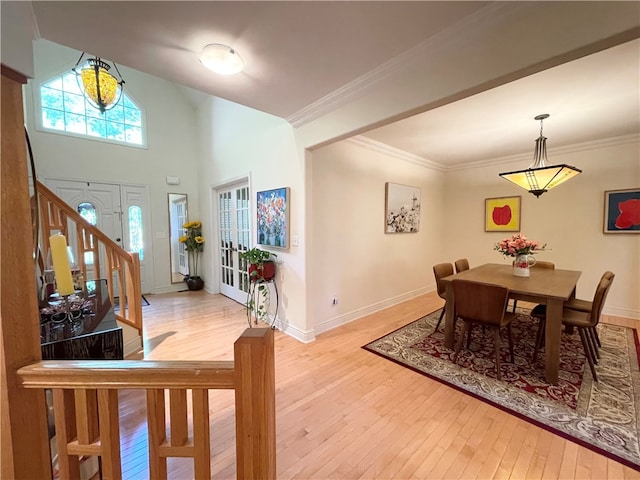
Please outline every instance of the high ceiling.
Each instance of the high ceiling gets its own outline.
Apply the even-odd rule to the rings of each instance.
[[[347,87],[353,85],[424,43],[470,24],[493,2],[272,2],[268,1],[182,2],[71,2],[45,1],[32,3],[37,30],[36,36],[82,51],[173,82],[290,120]],[[365,133],[370,138],[445,167],[531,151],[540,126],[532,118],[539,113],[552,114],[544,124],[550,147],[640,132],[640,44],[637,40],[561,65],[465,99]],[[246,62],[245,72],[234,76],[219,76],[205,69],[196,58],[203,47],[210,43],[225,43],[237,50]]]

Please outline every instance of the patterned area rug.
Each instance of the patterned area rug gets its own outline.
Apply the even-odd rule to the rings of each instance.
[[[537,361],[532,361],[537,322],[529,316],[527,310],[519,310],[517,317],[512,323],[515,363],[511,363],[505,330],[502,338],[501,361],[501,382],[496,378],[493,342],[490,332],[483,333],[480,326],[474,326],[469,350],[465,341],[456,365],[452,363],[453,351],[445,348],[443,330],[433,333],[440,314],[438,310],[368,344],[363,348],[462,391],[640,471],[640,373],[639,368],[640,346],[636,329],[600,324],[598,330],[602,344],[599,363],[596,367],[599,381],[593,382],[578,334],[562,334],[562,343],[559,384],[555,386],[547,384],[544,379],[544,349],[539,353]],[[463,323],[458,322],[456,339]]]

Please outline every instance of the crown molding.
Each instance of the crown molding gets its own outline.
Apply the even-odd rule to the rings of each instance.
[[[629,144],[640,143],[640,132],[626,135],[606,138],[551,148],[548,149],[549,156],[577,153],[584,151],[611,147]],[[533,153],[519,154],[501,157],[490,160],[483,160],[465,163],[460,165],[445,167],[447,172],[461,171],[481,167],[503,165],[521,161],[526,162],[531,162]],[[554,162],[549,163],[554,165]]]
[[[426,159],[422,157],[405,151],[361,135],[353,137],[346,140],[347,142],[374,152],[390,156],[394,158],[418,165],[424,167],[443,172],[447,170],[446,166],[436,162]]]
[[[507,17],[525,8],[527,2],[494,2],[478,10],[406,51],[301,109],[285,119],[295,127],[299,127],[314,120],[331,111],[345,105],[348,101],[363,95],[384,79],[408,68],[417,62],[424,63],[425,59],[432,57],[437,53],[455,50],[461,42],[475,36],[477,32],[485,31],[502,21]]]

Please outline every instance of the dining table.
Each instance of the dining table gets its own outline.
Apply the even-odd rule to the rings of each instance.
[[[575,291],[581,272],[572,270],[538,268],[530,268],[530,277],[522,277],[513,275],[512,265],[488,263],[442,278],[446,288],[445,328],[445,344],[447,348],[453,349],[455,342],[455,320],[454,295],[451,280],[460,279],[501,285],[507,287],[509,291],[509,298],[542,304],[546,304],[545,349],[545,378],[548,383],[558,385],[563,303],[575,296]]]

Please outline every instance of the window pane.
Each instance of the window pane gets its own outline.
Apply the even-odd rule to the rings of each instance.
[[[141,126],[142,124],[141,114],[140,110],[129,108],[125,108],[124,111],[125,119],[125,123],[129,125],[137,126]]]
[[[41,97],[42,107],[52,108],[60,110],[63,110],[63,106],[62,93],[61,91],[49,88],[43,86],[40,90]]]
[[[42,121],[44,127],[49,128],[60,130],[64,130],[64,112],[58,110],[54,110],[43,108],[42,111]]]
[[[87,118],[87,130],[88,128],[87,134],[91,136],[97,136],[102,138],[106,138],[106,123],[103,119],[91,118]]]
[[[78,213],[89,223],[95,226],[97,223],[97,215],[95,206],[89,202],[82,202],[77,208]],[[94,262],[93,252],[84,252],[84,260],[86,265],[92,265]]]
[[[104,121],[105,117],[103,113],[98,109],[94,107],[85,99],[85,109],[87,117],[96,118],[98,118]]]
[[[137,206],[129,206],[129,250],[138,253],[141,261],[143,260],[143,240],[142,217],[141,207]]]
[[[111,122],[107,122],[107,138],[121,140],[125,140],[124,130],[124,126],[121,124]]]
[[[76,77],[74,73],[71,72],[66,74],[62,77],[63,88],[65,92],[77,94],[82,96],[82,93],[79,87]]]
[[[126,139],[127,143],[137,144],[141,145],[142,143],[142,132],[140,128],[134,127],[127,127],[126,130]]]
[[[63,90],[63,86],[62,77],[58,77],[50,81],[43,84],[44,86],[62,91]]]
[[[106,111],[105,115],[107,120],[111,122],[124,123],[124,107],[120,104],[107,111]]]
[[[68,113],[65,117],[65,130],[70,132],[86,134],[86,116]]]
[[[81,95],[66,93],[65,91],[64,96],[64,107],[65,111],[81,115],[84,115],[85,111],[85,104],[84,97]]]

